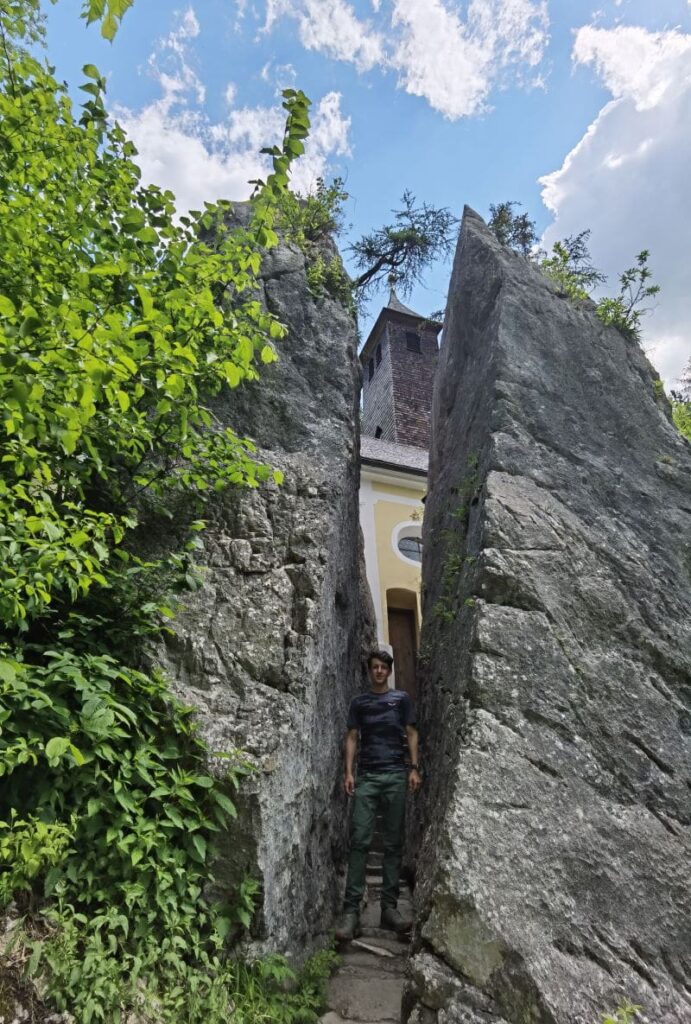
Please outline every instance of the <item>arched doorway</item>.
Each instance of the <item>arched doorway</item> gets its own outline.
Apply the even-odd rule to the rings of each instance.
[[[417,597],[414,591],[396,588],[386,590],[389,643],[393,650],[396,689],[405,690],[414,701],[417,695],[416,672],[418,626],[417,621]]]

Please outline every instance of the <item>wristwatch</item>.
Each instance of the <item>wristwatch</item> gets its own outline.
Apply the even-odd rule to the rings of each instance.
[[[419,765],[417,764],[412,764],[409,766],[409,770],[412,771],[412,770],[419,771]]]

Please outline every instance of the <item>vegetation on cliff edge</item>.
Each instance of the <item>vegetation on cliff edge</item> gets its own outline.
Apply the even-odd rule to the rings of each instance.
[[[588,298],[595,287],[606,282],[606,276],[594,267],[588,247],[589,229],[554,243],[550,254],[540,248],[534,221],[525,213],[516,213],[517,202],[506,201],[490,205],[489,227],[501,244],[536,262],[540,268],[556,285],[562,295],[574,302],[581,302]],[[635,264],[619,276],[619,293],[613,297],[602,297],[596,304],[595,313],[604,324],[614,326],[627,337],[639,341],[641,337],[641,320],[650,308],[646,303],[660,292],[659,286],[651,283],[652,273],[648,265],[650,254],[646,249],[637,254]]]
[[[175,594],[197,585],[193,559],[207,497],[232,486],[255,486],[280,475],[257,461],[252,443],[216,423],[206,401],[221,390],[258,377],[262,365],[273,361],[285,328],[254,299],[262,250],[275,245],[278,204],[287,192],[290,164],[304,150],[309,102],[300,91],[285,91],[286,130],[282,145],[270,150],[273,172],[254,189],[251,224],[244,230],[227,228],[227,203],[214,203],[177,221],[172,193],[141,185],[134,146],[105,112],[105,81],[93,64],[84,67],[84,105],[76,112],[66,89],[36,54],[43,35],[39,0],[11,0],[0,9],[0,253],[0,617],[0,902],[14,921],[11,944],[0,953],[8,975],[17,967],[35,978],[48,1005],[72,1013],[78,1023],[121,1020],[130,1012],[157,1021],[314,1020],[323,961],[311,967],[291,996],[283,992],[290,971],[281,961],[239,967],[225,957],[226,940],[251,922],[253,886],[248,883],[218,906],[203,897],[217,835],[234,827],[233,789],[246,768],[234,753],[213,752],[214,773],[189,709],[174,699],[162,674],[144,669],[142,646],[175,613]],[[88,0],[85,14],[111,39],[130,0]],[[174,551],[148,560],[137,553],[143,528],[169,534]]]

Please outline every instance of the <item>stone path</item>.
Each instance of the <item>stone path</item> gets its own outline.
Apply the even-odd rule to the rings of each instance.
[[[321,1024],[399,1024],[404,977],[408,951],[407,940],[401,941],[391,932],[378,928],[380,912],[379,899],[380,874],[369,873],[368,877],[367,902],[361,917],[362,935],[351,943],[343,944],[340,950],[341,964],[330,980],[328,991],[328,1011],[320,1019]],[[403,886],[398,908],[404,913],[410,913],[410,892]]]

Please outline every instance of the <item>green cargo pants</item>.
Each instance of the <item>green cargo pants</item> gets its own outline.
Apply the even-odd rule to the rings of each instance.
[[[366,884],[366,865],[369,848],[372,841],[377,807],[381,810],[384,853],[383,857],[381,907],[396,907],[399,894],[399,879],[402,856],[407,780],[405,771],[394,772],[368,773],[358,776],[353,801],[350,855],[344,902],[344,911],[359,911]]]

